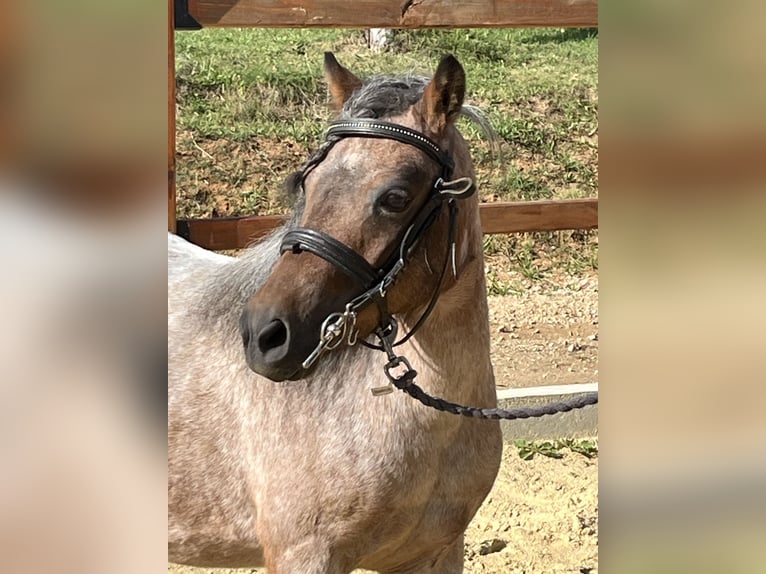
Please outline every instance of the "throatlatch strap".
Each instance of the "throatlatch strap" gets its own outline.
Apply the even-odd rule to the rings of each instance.
[[[362,257],[346,245],[325,233],[307,228],[299,228],[288,231],[284,236],[280,248],[280,254],[289,251],[296,253],[307,251],[319,256],[338,268],[366,289],[379,280],[378,272]]]

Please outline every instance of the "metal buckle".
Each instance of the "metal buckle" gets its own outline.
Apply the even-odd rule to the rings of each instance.
[[[304,361],[301,366],[305,369],[310,368],[324,351],[336,349],[345,340],[349,346],[353,346],[357,340],[358,332],[356,328],[356,322],[357,314],[352,309],[350,304],[348,304],[344,313],[332,313],[324,320],[320,329],[320,339],[318,344],[312,352]]]
[[[393,392],[395,384],[398,388],[400,382],[405,381],[400,388],[405,388],[410,385],[417,373],[411,366],[408,360],[403,356],[393,356],[384,367],[384,371],[389,381],[387,385],[371,388],[373,396],[379,396]],[[398,377],[392,371],[400,367],[404,367],[401,373]]]
[[[449,181],[444,181],[441,177],[436,180],[434,186],[435,190],[441,195],[450,196],[450,197],[460,199],[468,197],[474,192],[475,188],[473,180],[468,177],[464,177]]]
[[[384,367],[385,374],[392,383],[398,381],[408,373],[413,370],[405,356],[396,356],[387,363]],[[396,376],[391,372],[403,364],[404,369],[400,376]]]

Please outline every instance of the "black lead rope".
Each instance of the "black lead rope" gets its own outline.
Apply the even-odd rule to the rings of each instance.
[[[447,413],[479,419],[495,419],[509,420],[534,418],[566,412],[598,403],[598,392],[585,393],[575,398],[559,402],[553,402],[534,407],[523,407],[511,409],[491,408],[485,408],[461,405],[430,395],[414,382],[417,374],[405,357],[395,354],[391,342],[396,337],[396,325],[394,322],[385,334],[380,328],[376,334],[389,360],[384,367],[384,371],[391,384],[426,406]],[[390,384],[386,386],[372,389],[373,394],[377,396],[390,392]],[[393,371],[401,367],[405,370],[399,375],[395,375]]]
[[[470,418],[511,420],[533,418],[567,412],[598,403],[598,392],[586,393],[578,397],[566,401],[549,403],[536,407],[523,407],[512,409],[490,408],[482,408],[470,406],[464,406],[431,396],[411,380],[401,380],[405,377],[393,381],[395,386],[426,406],[451,414],[462,415]]]

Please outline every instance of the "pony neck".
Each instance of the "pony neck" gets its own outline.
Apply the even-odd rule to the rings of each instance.
[[[457,277],[453,278],[451,268],[447,271],[450,280],[443,288],[433,312],[410,342],[402,346],[402,353],[410,359],[419,374],[418,379],[426,390],[443,395],[454,401],[478,402],[489,405],[494,405],[494,381],[489,353],[490,344],[486,290],[484,273],[483,246],[478,211],[478,200],[471,198],[461,211],[458,236],[457,255]],[[412,327],[419,316],[420,309],[401,318],[404,330]]]

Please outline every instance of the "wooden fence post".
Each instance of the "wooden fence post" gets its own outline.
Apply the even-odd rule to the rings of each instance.
[[[176,191],[175,178],[176,174],[175,155],[175,135],[176,127],[175,114],[176,110],[175,95],[175,61],[174,38],[174,0],[168,0],[168,140],[167,144],[168,160],[168,231],[176,232]]]

